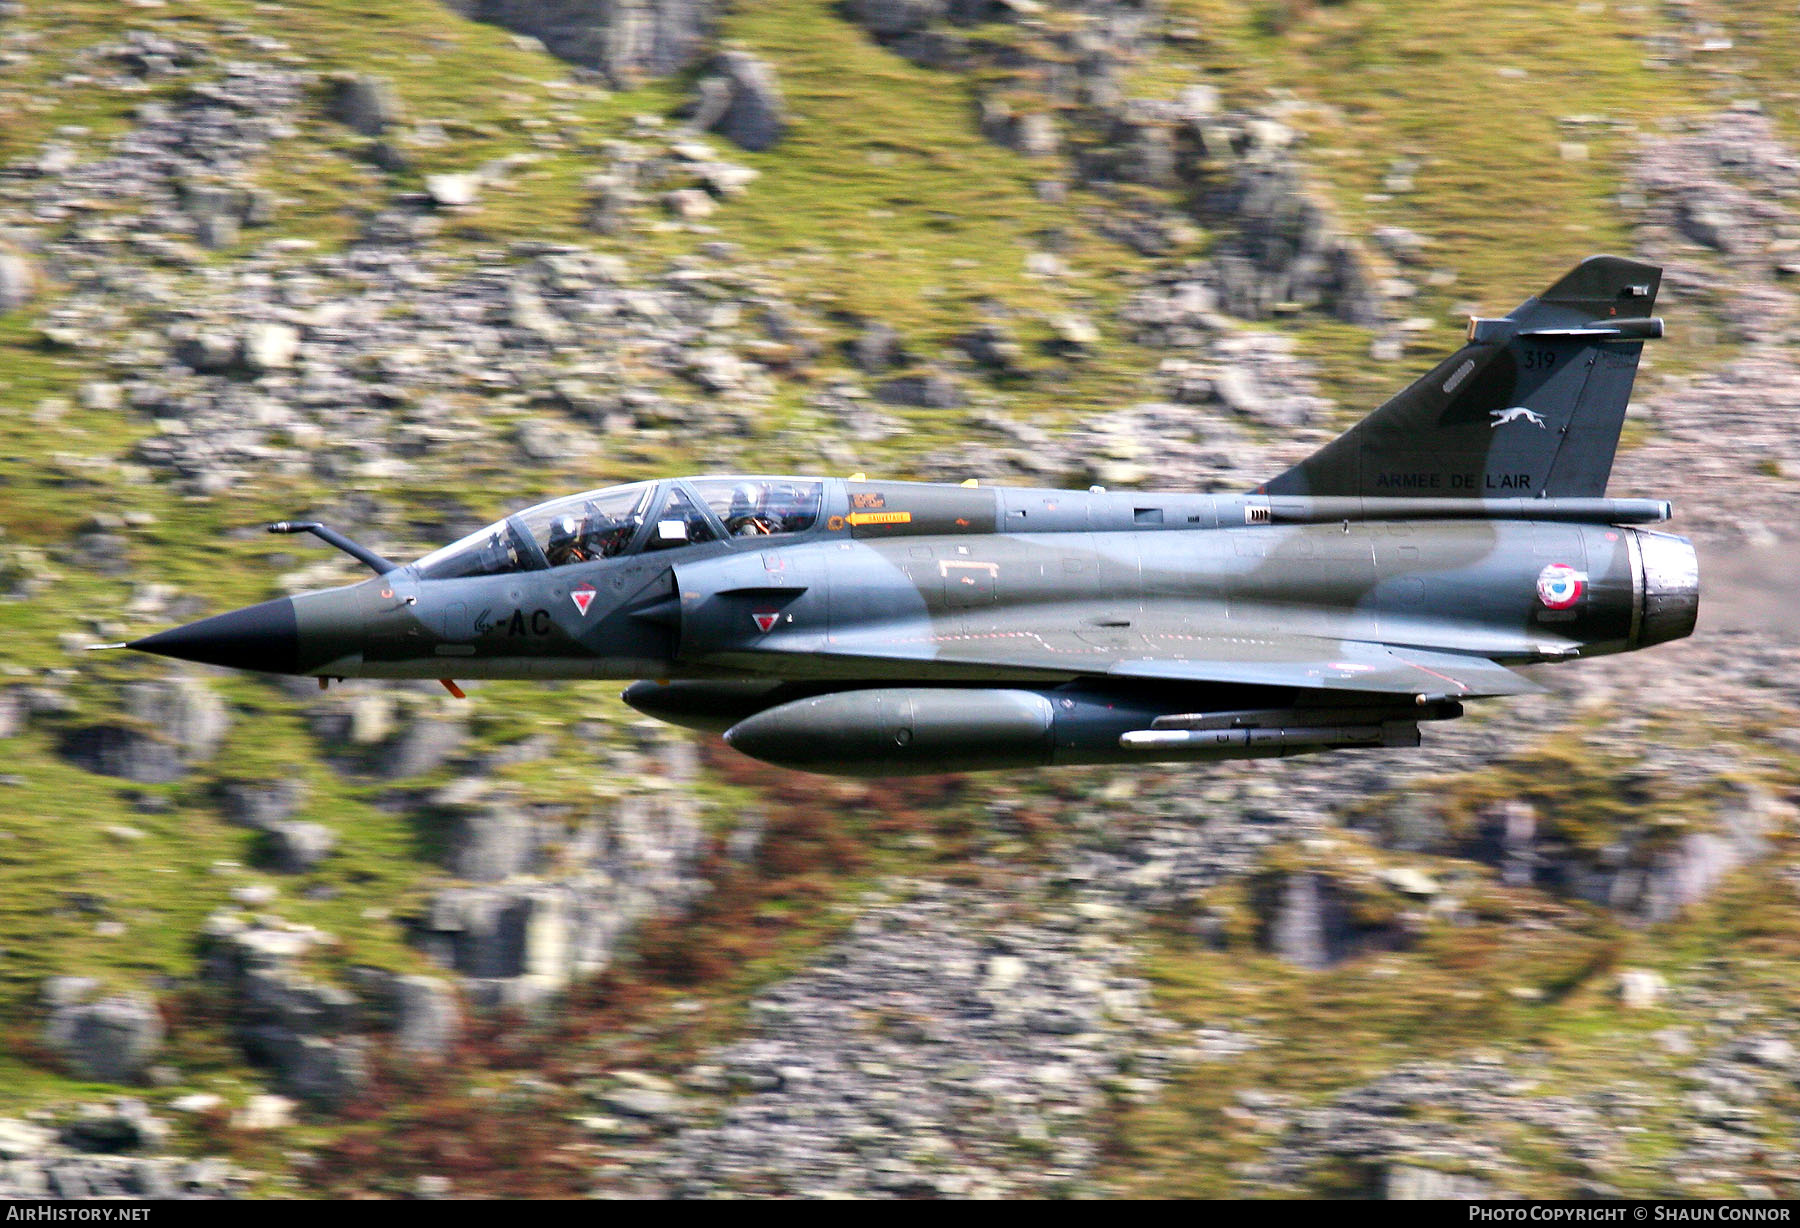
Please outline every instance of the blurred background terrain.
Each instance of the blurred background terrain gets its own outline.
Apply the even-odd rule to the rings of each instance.
[[[1793,0],[845,0],[0,0],[0,1161],[0,1194],[1673,1195],[1800,1196],[1800,733],[1792,527],[1800,500],[1800,32]],[[487,684],[459,704],[434,687],[252,678],[76,650],[356,574],[349,559],[257,526],[304,515],[409,559],[536,498],[666,473],[857,471],[938,480],[1239,490],[1280,471],[1455,347],[1467,313],[1499,314],[1602,250],[1662,262],[1670,338],[1647,354],[1611,493],[1671,499],[1702,552],[1703,620],[1693,640],[1541,673],[1551,695],[1487,705],[1415,750],[1236,765],[851,783],[785,774],[632,714],[608,685]]]

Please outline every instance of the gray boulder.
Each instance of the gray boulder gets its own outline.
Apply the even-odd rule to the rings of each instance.
[[[286,821],[275,823],[269,831],[271,860],[277,870],[287,873],[304,873],[313,869],[335,850],[338,838],[335,832],[319,823],[302,821]]]
[[[222,982],[234,996],[238,1038],[248,1059],[273,1071],[282,1092],[324,1108],[336,1108],[362,1091],[369,1079],[364,1042],[350,1034],[364,1027],[369,1014],[359,996],[347,989],[297,974],[294,964],[327,935],[307,928],[246,928],[243,922],[226,915],[215,918],[208,928],[214,942],[207,959],[207,977]]]
[[[210,250],[218,250],[236,244],[240,233],[240,219],[235,215],[224,213],[214,213],[198,219],[195,226],[195,236],[202,245]]]
[[[1232,224],[1238,232],[1222,242],[1215,261],[1221,304],[1232,314],[1248,319],[1267,319],[1279,307],[1321,308],[1348,323],[1372,327],[1382,322],[1382,308],[1361,249],[1344,237],[1313,194],[1298,163],[1284,153],[1235,166],[1227,189],[1202,196],[1201,220]]]
[[[924,408],[946,409],[959,407],[963,402],[963,394],[955,381],[942,373],[934,373],[902,377],[886,381],[876,387],[875,394],[883,403]]]
[[[1380,909],[1358,906],[1359,889],[1328,874],[1312,871],[1289,871],[1266,876],[1253,893],[1256,907],[1262,918],[1261,939],[1263,946],[1285,962],[1311,970],[1328,968],[1370,951],[1404,948],[1412,938],[1402,917],[1383,918]]]
[[[215,373],[231,370],[238,360],[240,352],[239,337],[220,329],[178,326],[171,330],[169,335],[175,360],[199,373]]]
[[[1494,1187],[1489,1183],[1470,1175],[1405,1164],[1393,1164],[1385,1171],[1383,1188],[1385,1199],[1401,1201],[1423,1200],[1440,1201],[1468,1201],[1490,1199],[1495,1196]]]
[[[36,278],[32,265],[23,255],[8,249],[0,249],[0,313],[12,311],[29,302],[35,292]]]
[[[153,1151],[159,1149],[166,1141],[169,1131],[167,1124],[153,1116],[143,1101],[124,1097],[110,1105],[84,1105],[78,1117],[60,1127],[59,1138],[64,1145],[82,1152],[100,1154],[114,1154]]]
[[[1011,126],[1009,146],[1027,157],[1050,157],[1057,152],[1061,144],[1060,135],[1054,117],[1047,112],[1033,111],[1016,116]]]
[[[240,344],[239,359],[244,368],[258,374],[289,367],[299,352],[301,336],[299,331],[290,325],[272,321],[264,321],[252,325],[243,332]]]
[[[154,1004],[147,996],[138,994],[109,997],[93,1003],[69,1002],[56,1009],[46,1026],[45,1041],[64,1055],[73,1070],[85,1078],[116,1083],[136,1080],[162,1045],[163,1025]]]
[[[369,1075],[363,1043],[353,1039],[328,1039],[312,1036],[300,1036],[278,1071],[282,1084],[288,1093],[322,1108],[337,1108],[359,1093],[367,1086]]]
[[[228,728],[229,718],[223,702],[210,688],[195,678],[180,678],[169,681],[133,683],[126,689],[125,706],[131,716],[156,727],[177,747],[186,761],[208,760],[217,750]]]
[[[335,77],[330,84],[330,112],[332,117],[364,135],[377,136],[399,121],[402,115],[400,103],[391,83],[383,78],[366,74]]]
[[[1327,249],[1323,291],[1324,301],[1335,317],[1345,322],[1368,328],[1378,327],[1383,322],[1383,309],[1368,269],[1367,260],[1359,248],[1349,241],[1338,241]]]
[[[1742,225],[1728,210],[1702,197],[1682,201],[1677,212],[1677,226],[1681,233],[1701,245],[1728,254],[1735,254],[1743,248]]]
[[[460,748],[467,736],[466,725],[454,719],[434,719],[428,715],[422,715],[412,721],[382,748],[377,757],[376,770],[385,778],[396,779],[419,775],[435,770]]]
[[[1268,925],[1267,942],[1271,950],[1284,961],[1303,968],[1316,969],[1327,967],[1334,963],[1332,931],[1341,927],[1342,918],[1336,917],[1335,902],[1318,876],[1309,874],[1288,875],[1281,888],[1280,901]]]
[[[876,321],[867,323],[850,346],[852,358],[863,371],[874,374],[905,364],[907,357],[903,343],[897,331],[887,324]]]
[[[331,1035],[353,1028],[361,1015],[361,1003],[357,996],[344,988],[293,973],[283,965],[246,970],[239,982],[243,1017],[250,1025],[249,1032],[258,1043],[277,1053],[294,1035]]]
[[[579,978],[597,973],[610,963],[631,926],[642,916],[679,909],[705,889],[694,868],[709,846],[694,805],[679,791],[623,798],[612,811],[561,833],[559,859],[578,869],[550,883],[519,879],[457,886],[438,892],[415,924],[413,940],[437,963],[462,975],[462,992],[476,1005],[531,1005]],[[686,765],[664,763],[660,775],[671,781],[685,778]],[[538,857],[543,836],[534,832],[525,848]]]
[[[715,130],[731,106],[732,94],[730,82],[724,76],[706,76],[696,82],[696,97],[692,105],[691,122],[695,128],[704,131]]]
[[[601,71],[615,88],[628,88],[650,78],[666,76],[684,69],[700,58],[716,24],[717,0],[447,0],[451,7],[476,20],[490,22],[540,40],[551,55]]]
[[[109,722],[69,731],[62,740],[63,755],[88,770],[145,783],[161,783],[177,779],[192,765],[214,756],[230,722],[223,702],[198,679],[182,678],[165,681],[142,681],[127,686],[123,702],[129,721]]]
[[[541,953],[563,944],[566,925],[560,898],[554,892],[521,886],[517,888],[472,888],[447,890],[435,896],[419,936],[427,952],[466,976],[491,979],[523,977],[533,970],[530,956],[535,946]]]
[[[99,982],[91,977],[63,975],[47,978],[40,989],[40,997],[45,1005],[55,1010],[85,1002],[99,986]]]
[[[442,208],[457,208],[473,205],[478,198],[482,179],[477,175],[468,173],[428,175],[425,181],[426,192],[434,206]]]
[[[724,852],[729,859],[735,862],[747,864],[755,860],[763,845],[767,827],[766,818],[762,811],[753,808],[742,813],[726,839]]]
[[[185,770],[182,758],[175,746],[151,731],[133,726],[109,723],[83,727],[69,732],[60,740],[59,747],[63,757],[87,771],[146,784],[166,783],[179,779]]]
[[[421,1056],[442,1056],[455,1041],[461,1026],[461,1011],[455,994],[449,984],[438,978],[420,975],[398,977],[393,987],[396,1019],[396,1042],[402,1050]]]
[[[1252,376],[1239,369],[1227,368],[1213,378],[1213,390],[1219,401],[1232,411],[1254,420],[1263,420],[1269,408],[1267,402]]]
[[[404,148],[393,141],[384,139],[372,142],[365,151],[365,155],[372,164],[391,174],[403,173],[412,169],[413,159]]]
[[[511,806],[493,805],[458,814],[450,839],[448,868],[458,876],[469,880],[488,882],[498,881],[529,870],[536,852],[536,827],[527,816]]]
[[[1009,326],[999,321],[987,321],[957,340],[959,345],[978,365],[1000,372],[1016,372],[1023,362],[1024,351]]]
[[[254,830],[268,831],[293,816],[304,802],[306,792],[303,784],[296,779],[284,778],[276,780],[232,780],[223,782],[219,788],[221,807],[228,822]]]
[[[626,1116],[654,1122],[662,1122],[680,1117],[685,1106],[681,1098],[667,1091],[655,1088],[635,1087],[624,1087],[605,1094],[601,1099],[602,1105],[613,1112]]]
[[[708,80],[723,80],[724,107],[714,116],[707,116],[704,127],[718,132],[744,149],[758,151],[769,149],[780,140],[787,128],[786,108],[773,67],[745,51],[733,49],[723,52],[714,63],[720,77]],[[703,88],[701,98],[702,113],[717,109],[721,91],[715,85],[710,92]]]
[[[858,23],[878,37],[893,37],[918,32],[949,13],[950,0],[852,0],[850,7],[851,14]]]
[[[1497,803],[1477,811],[1477,827],[1465,836],[1453,838],[1439,809],[1420,799],[1404,800],[1379,815],[1380,842],[1389,847],[1467,856],[1498,867],[1505,882],[1584,899],[1634,921],[1654,924],[1671,920],[1708,897],[1728,874],[1768,856],[1788,812],[1775,796],[1758,786],[1740,786],[1724,797],[1704,827],[1674,835],[1665,825],[1638,821],[1622,824],[1604,844],[1590,845],[1574,839],[1553,812],[1542,813],[1520,800]],[[1670,787],[1662,776],[1648,775],[1634,787],[1660,789]]]

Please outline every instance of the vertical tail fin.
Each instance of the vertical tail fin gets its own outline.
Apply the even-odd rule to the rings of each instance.
[[[1600,496],[1604,494],[1643,344],[1662,335],[1662,320],[1650,316],[1660,282],[1661,268],[1609,255],[1586,258],[1548,290],[1501,318],[1471,320],[1468,344],[1339,438],[1258,490],[1278,495],[1495,497]]]

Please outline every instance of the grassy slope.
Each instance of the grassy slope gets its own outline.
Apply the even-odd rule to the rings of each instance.
[[[1613,3],[1547,4],[1532,0],[1439,0],[1417,5],[1373,0],[1339,4],[1241,5],[1218,0],[1172,0],[1171,7],[1201,30],[1203,51],[1195,68],[1239,99],[1271,95],[1296,103],[1287,119],[1308,136],[1309,156],[1350,230],[1365,235],[1379,225],[1403,225],[1430,240],[1421,269],[1399,271],[1420,286],[1419,296],[1398,310],[1441,321],[1441,329],[1420,339],[1403,368],[1451,345],[1470,310],[1504,312],[1589,253],[1631,250],[1629,212],[1617,206],[1635,142],[1666,118],[1697,114],[1720,103],[1713,83],[1692,68],[1654,68],[1643,35],[1669,27],[1646,6]],[[1367,361],[1364,339],[1353,331],[1314,325],[1305,330],[1327,368],[1329,383],[1350,416],[1390,392],[1401,368]],[[1684,369],[1719,356],[1690,314],[1673,320],[1670,340],[1645,362],[1646,371]],[[1390,191],[1388,175],[1410,165],[1411,190]],[[1428,270],[1451,270],[1454,283],[1432,287],[1422,275]],[[1270,17],[1284,6],[1298,15],[1285,22]],[[1582,145],[1584,156],[1565,157],[1564,144]],[[1159,86],[1172,89],[1177,80],[1165,72]],[[1580,116],[1603,122],[1566,124]]]
[[[1446,322],[1425,344],[1447,346],[1465,310],[1503,311],[1586,253],[1631,250],[1627,214],[1615,205],[1634,143],[1666,118],[1702,114],[1737,95],[1699,68],[1652,68],[1636,35],[1661,27],[1639,6],[1437,1],[1427,4],[1359,2],[1312,7],[1278,31],[1267,18],[1274,7],[1172,0],[1203,34],[1203,51],[1192,71],[1242,99],[1267,91],[1308,104],[1290,112],[1351,230],[1401,224],[1431,239],[1423,268],[1455,270],[1454,285],[1424,288],[1409,310]],[[1121,1113],[1109,1174],[1134,1193],[1217,1195],[1232,1192],[1229,1164],[1250,1157],[1258,1139],[1234,1113],[1238,1091],[1283,1091],[1314,1101],[1406,1060],[1455,1055],[1483,1045],[1549,1052],[1548,1093],[1635,1077],[1672,1103],[1683,1087],[1670,1060],[1649,1056],[1644,1034],[1671,1022],[1666,1012],[1623,1013],[1608,993],[1616,967],[1657,967],[1678,984],[1721,957],[1772,1001],[1792,1000],[1792,987],[1766,971],[1800,932],[1792,891],[1763,870],[1740,875],[1715,903],[1676,924],[1638,933],[1583,910],[1560,910],[1550,930],[1536,929],[1530,902],[1498,893],[1496,915],[1474,927],[1435,932],[1419,950],[1310,975],[1238,949],[1218,954],[1181,935],[1153,943],[1149,959],[1165,1010],[1192,1025],[1251,1027],[1274,1042],[1246,1059],[1198,1065],[1157,1105]],[[1767,107],[1790,129],[1800,110],[1780,74],[1800,43],[1771,33],[1792,20],[1787,4],[1757,3],[1712,14],[1766,37],[1738,41]],[[1345,406],[1364,406],[1393,388],[1399,365],[1369,364],[1357,331],[1313,324],[1300,329]],[[1671,337],[1646,370],[1683,370],[1722,357],[1688,309],[1670,303]],[[1562,1189],[1553,1158],[1522,1135],[1510,1150]],[[1389,193],[1382,180],[1401,161],[1415,163],[1413,192]],[[1660,1189],[1647,1172],[1608,1173],[1628,1192]],[[1172,91],[1188,76],[1166,69],[1146,85]],[[1616,125],[1562,126],[1560,116],[1603,116]],[[1540,1002],[1515,994],[1573,980]],[[1517,789],[1518,781],[1474,779],[1464,787]],[[1749,949],[1729,937],[1748,924],[1758,938]],[[1560,145],[1583,143],[1586,159],[1565,160]],[[1653,1129],[1643,1146],[1653,1152],[1662,1136]]]
[[[1779,869],[1795,852],[1791,839],[1777,845],[1773,862],[1731,875],[1707,902],[1675,921],[1651,927],[1629,927],[1603,909],[1503,886],[1494,871],[1463,861],[1375,851],[1357,833],[1309,851],[1302,863],[1354,882],[1377,862],[1423,869],[1457,905],[1434,909],[1406,950],[1361,957],[1324,972],[1302,972],[1257,949],[1247,893],[1237,884],[1193,902],[1228,917],[1229,948],[1216,951],[1178,922],[1156,927],[1145,951],[1159,1006],[1184,1025],[1250,1031],[1266,1043],[1243,1057],[1191,1065],[1154,1105],[1126,1107],[1116,1115],[1108,1175],[1133,1193],[1220,1196],[1233,1192],[1230,1165],[1252,1158],[1270,1140],[1242,1110],[1239,1094],[1277,1093],[1309,1106],[1411,1061],[1465,1061],[1472,1052],[1508,1053],[1546,1095],[1578,1097],[1619,1084],[1655,1098],[1625,1159],[1590,1172],[1565,1171],[1563,1153],[1523,1127],[1506,1141],[1505,1151],[1528,1172],[1541,1172],[1545,1192],[1573,1195],[1572,1178],[1591,1175],[1638,1196],[1675,1194],[1648,1160],[1682,1125],[1687,1058],[1668,1054],[1650,1035],[1669,1026],[1692,1028],[1702,1046],[1714,1043],[1701,1019],[1674,1009],[1626,1010],[1616,997],[1617,973],[1626,968],[1652,969],[1680,988],[1708,987],[1731,1005],[1754,1001],[1780,1014],[1793,1002],[1792,960],[1800,951],[1800,900]],[[1619,762],[1606,758],[1604,729],[1595,728],[1593,745],[1523,751],[1494,767],[1443,779],[1427,791],[1452,819],[1496,798],[1527,798],[1562,839],[1596,853],[1621,832],[1642,830],[1642,811],[1617,799]],[[1676,832],[1716,805],[1695,797],[1657,797],[1658,828]],[[1372,1192],[1342,1174],[1321,1173],[1310,1189],[1356,1195]],[[1792,1118],[1766,1120],[1772,1156],[1793,1143]],[[1417,908],[1419,904],[1377,889],[1362,896],[1364,909]],[[1791,791],[1795,765],[1762,757]],[[1705,738],[1709,733],[1675,728],[1651,736]],[[1395,798],[1369,798],[1364,808],[1380,814]],[[1708,1187],[1705,1194],[1734,1196],[1735,1186]],[[1756,761],[1760,748],[1746,745],[1745,760]],[[1474,1133],[1492,1136],[1491,1120]]]
[[[1194,61],[1147,68],[1147,91],[1212,79],[1238,104],[1284,90],[1316,106],[1294,113],[1351,229],[1401,223],[1434,239],[1429,265],[1457,271],[1456,285],[1424,291],[1417,311],[1445,321],[1466,298],[1501,309],[1586,252],[1629,246],[1612,200],[1630,135],[1559,130],[1557,115],[1594,112],[1647,125],[1714,102],[1711,86],[1693,73],[1649,71],[1627,31],[1648,17],[1548,3],[1349,4],[1322,8],[1278,35],[1246,7],[1215,0],[1172,0],[1204,33]],[[708,222],[795,300],[848,317],[886,320],[929,357],[970,321],[979,300],[997,299],[1030,319],[1073,307],[1101,322],[1139,258],[1081,228],[1075,207],[1043,204],[1030,189],[1043,169],[978,139],[966,81],[903,63],[833,16],[826,0],[737,4],[727,31],[776,63],[798,126],[776,151],[740,157],[764,178]],[[1116,1178],[1145,1193],[1227,1189],[1223,1163],[1244,1153],[1220,1110],[1235,1087],[1287,1087],[1316,1094],[1420,1051],[1455,1052],[1477,1038],[1555,1039],[1584,1070],[1613,1070],[1647,1020],[1618,1025],[1591,984],[1548,1005],[1524,1005],[1507,991],[1623,941],[1623,963],[1688,962],[1732,947],[1745,915],[1721,906],[1667,935],[1627,935],[1589,915],[1510,953],[1505,926],[1433,940],[1421,951],[1315,978],[1166,935],[1147,946],[1165,1010],[1194,1023],[1255,1018],[1283,1043],[1230,1069],[1201,1071],[1160,1106],[1121,1118]],[[696,240],[660,227],[600,240],[579,228],[594,150],[640,113],[666,113],[683,94],[679,82],[620,96],[554,88],[566,69],[495,29],[456,21],[430,0],[372,0],[271,6],[211,0],[131,15],[180,35],[226,15],[286,39],[308,65],[376,72],[394,79],[411,114],[443,121],[453,141],[393,185],[355,161],[356,138],[311,114],[280,173],[280,234],[341,243],[369,202],[424,175],[526,150],[542,154],[451,232],[467,251],[525,237],[611,245],[648,269]],[[90,971],[122,986],[191,971],[197,922],[247,875],[251,838],[222,824],[198,783],[141,790],[176,802],[160,815],[133,811],[127,786],[67,767],[37,732],[11,745],[6,841],[0,841],[0,1012],[23,1041],[40,979],[50,971]],[[219,608],[269,595],[271,546],[223,536],[228,526],[263,517],[269,497],[187,503],[117,472],[46,463],[47,453],[114,456],[144,424],[74,409],[53,429],[27,412],[104,369],[97,358],[46,356],[18,318],[0,323],[0,545],[54,546],[98,502],[148,511],[159,519],[132,547],[138,576],[172,582]],[[308,812],[344,834],[344,851],[310,880],[340,893],[317,901],[284,889],[279,912],[351,936],[356,958],[410,968],[418,963],[366,909],[401,907],[426,879],[410,825],[372,805],[376,789],[324,767],[290,700],[256,681],[220,682],[236,711],[232,735],[209,776],[299,772],[312,786]],[[793,905],[763,901],[757,954],[718,986],[682,990],[707,1001],[711,1027],[621,1050],[674,1063],[705,1035],[724,1034],[751,988],[792,965],[835,925],[831,903],[883,871],[960,865],[971,848],[954,802],[921,829],[856,833],[880,850],[873,862],[821,873]],[[0,159],[26,152],[63,124],[88,125],[95,142],[124,123],[125,103],[84,90],[44,90],[56,55],[115,33],[118,7],[84,0],[57,5],[38,58],[15,83],[32,87],[41,102],[0,115]],[[519,787],[548,796],[598,782],[567,729],[597,716],[617,731],[629,717],[588,688],[485,687],[479,736],[496,741],[541,729],[566,740],[562,769],[517,772]],[[58,634],[109,619],[120,585],[68,566],[46,599],[0,606],[8,660],[34,669],[64,664]],[[992,393],[1013,414],[1052,420],[1140,396],[1155,357],[1114,347],[1092,365]],[[1346,404],[1366,404],[1393,389],[1401,369],[1369,363],[1359,329],[1296,325]],[[0,1056],[1,1112],[84,1090],[14,1056]],[[872,462],[905,472],[908,452],[957,435],[959,415],[920,414],[915,437],[868,450]],[[1067,232],[1072,277],[1050,284],[1023,275],[1023,258],[1053,228]],[[154,666],[80,659],[86,712],[101,715],[117,681]],[[126,936],[101,940],[63,898],[73,885],[102,897]],[[813,462],[774,433],[745,442],[745,467]],[[1369,199],[1396,158],[1418,160],[1415,192],[1387,201]],[[538,149],[523,118],[552,113],[574,136],[564,147]],[[710,777],[702,793],[722,816],[758,792]],[[1763,941],[1780,947],[1795,931],[1789,913],[1764,910]],[[522,474],[483,492],[497,503],[552,481]],[[242,1087],[243,1071],[195,1060],[215,1086]],[[122,845],[101,830],[121,822],[144,831],[142,840]],[[1774,907],[1753,881],[1726,897]],[[789,413],[811,392],[799,382],[779,393]],[[1004,794],[1013,786],[980,781],[967,802]],[[1587,142],[1587,161],[1563,160],[1562,139]],[[1744,9],[1775,21],[1779,4]]]
[[[413,970],[423,966],[383,916],[403,912],[433,878],[412,823],[374,804],[383,787],[328,767],[291,701],[265,683],[220,675],[213,680],[233,708],[233,728],[221,753],[188,784],[145,787],[87,774],[59,760],[50,731],[14,742],[9,815],[0,849],[0,1008],[12,1042],[0,1057],[1,1111],[66,1101],[85,1090],[35,1064],[36,994],[44,977],[58,971],[93,975],[120,989],[193,974],[199,925],[242,882],[270,882],[283,889],[271,912],[341,934],[350,948],[336,957]],[[652,227],[617,240],[598,239],[580,226],[599,142],[624,135],[633,115],[667,113],[681,96],[675,85],[612,96],[593,88],[556,92],[568,70],[493,27],[455,21],[426,0],[302,6],[281,9],[224,2],[138,17],[171,36],[217,41],[221,17],[282,38],[308,67],[375,72],[393,80],[410,115],[439,121],[453,139],[392,184],[357,160],[362,141],[311,111],[264,181],[290,200],[265,236],[341,244],[385,194],[513,152],[541,153],[450,232],[446,247],[468,251],[539,238],[615,247],[648,273],[698,240]],[[1032,229],[1055,221],[1030,196],[1027,170],[963,129],[968,101],[944,88],[949,78],[908,68],[832,23],[837,50],[862,57],[915,136],[902,144],[885,123],[852,123],[861,99],[834,88],[830,54],[813,56],[786,80],[805,132],[805,174],[783,178],[770,154],[752,218],[720,217],[720,233],[760,257],[783,260],[811,235],[781,287],[799,302],[891,321],[914,338],[948,338],[977,293],[1029,304],[1043,295],[1021,272]],[[66,405],[53,425],[31,415],[47,397],[71,403],[84,380],[118,377],[100,354],[54,355],[40,349],[30,310],[0,323],[4,544],[56,551],[95,508],[146,512],[156,522],[131,534],[137,581],[165,583],[221,609],[270,596],[280,569],[317,560],[317,552],[231,531],[320,495],[302,484],[190,501],[138,482],[112,462],[150,425]],[[616,794],[620,783],[595,770],[638,719],[593,689],[497,684],[479,688],[478,741],[547,732],[565,741],[557,759],[505,772],[512,789],[545,801]],[[66,656],[59,637],[106,638],[142,630],[118,609],[129,588],[58,561],[52,588],[38,600],[0,605],[9,660],[27,668],[78,668],[76,724],[107,715],[122,681],[163,672],[154,661]],[[785,971],[836,926],[820,903],[860,893],[874,874],[923,871],[962,852],[937,848],[926,833],[860,834],[873,859],[798,880],[793,902],[766,904],[754,946],[719,988],[726,1022],[755,986]],[[343,837],[340,853],[302,880],[271,878],[253,868],[255,837],[223,823],[206,789],[213,778],[295,775],[308,782],[306,817],[330,823]],[[69,124],[85,126],[82,149],[100,149],[137,104],[89,91],[44,89],[44,105],[8,109],[0,157],[18,157]],[[900,147],[970,185],[953,203],[900,197],[918,165],[831,196],[827,182],[837,164]],[[17,82],[45,88],[62,56],[119,34],[115,5],[73,3],[42,24],[37,57]],[[178,1037],[175,1058],[207,1086],[242,1093],[243,1072],[221,1065],[218,1036]],[[576,481],[568,475],[506,473],[481,494],[499,504]],[[763,793],[709,777],[700,798],[723,822]],[[566,113],[569,147],[537,152],[523,117]],[[890,230],[903,234],[875,277],[847,272]],[[960,289],[935,298],[918,287],[956,261]],[[723,1024],[687,1027],[676,1052],[688,1053]],[[80,912],[64,898],[77,890],[98,900],[99,912]],[[794,462],[767,452],[745,457],[746,468]],[[601,753],[571,727],[599,722]],[[95,937],[99,921],[124,922],[122,936]],[[134,803],[142,795],[172,808],[147,814]],[[103,830],[119,824],[142,833],[124,842]],[[613,1061],[633,1046],[599,1039]]]

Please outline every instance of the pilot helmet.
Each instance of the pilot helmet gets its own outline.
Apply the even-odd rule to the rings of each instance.
[[[553,519],[549,539],[550,550],[565,550],[576,546],[579,524],[573,515],[563,515]]]
[[[757,511],[761,493],[754,483],[741,483],[733,488],[729,515],[733,518],[752,515]]]

